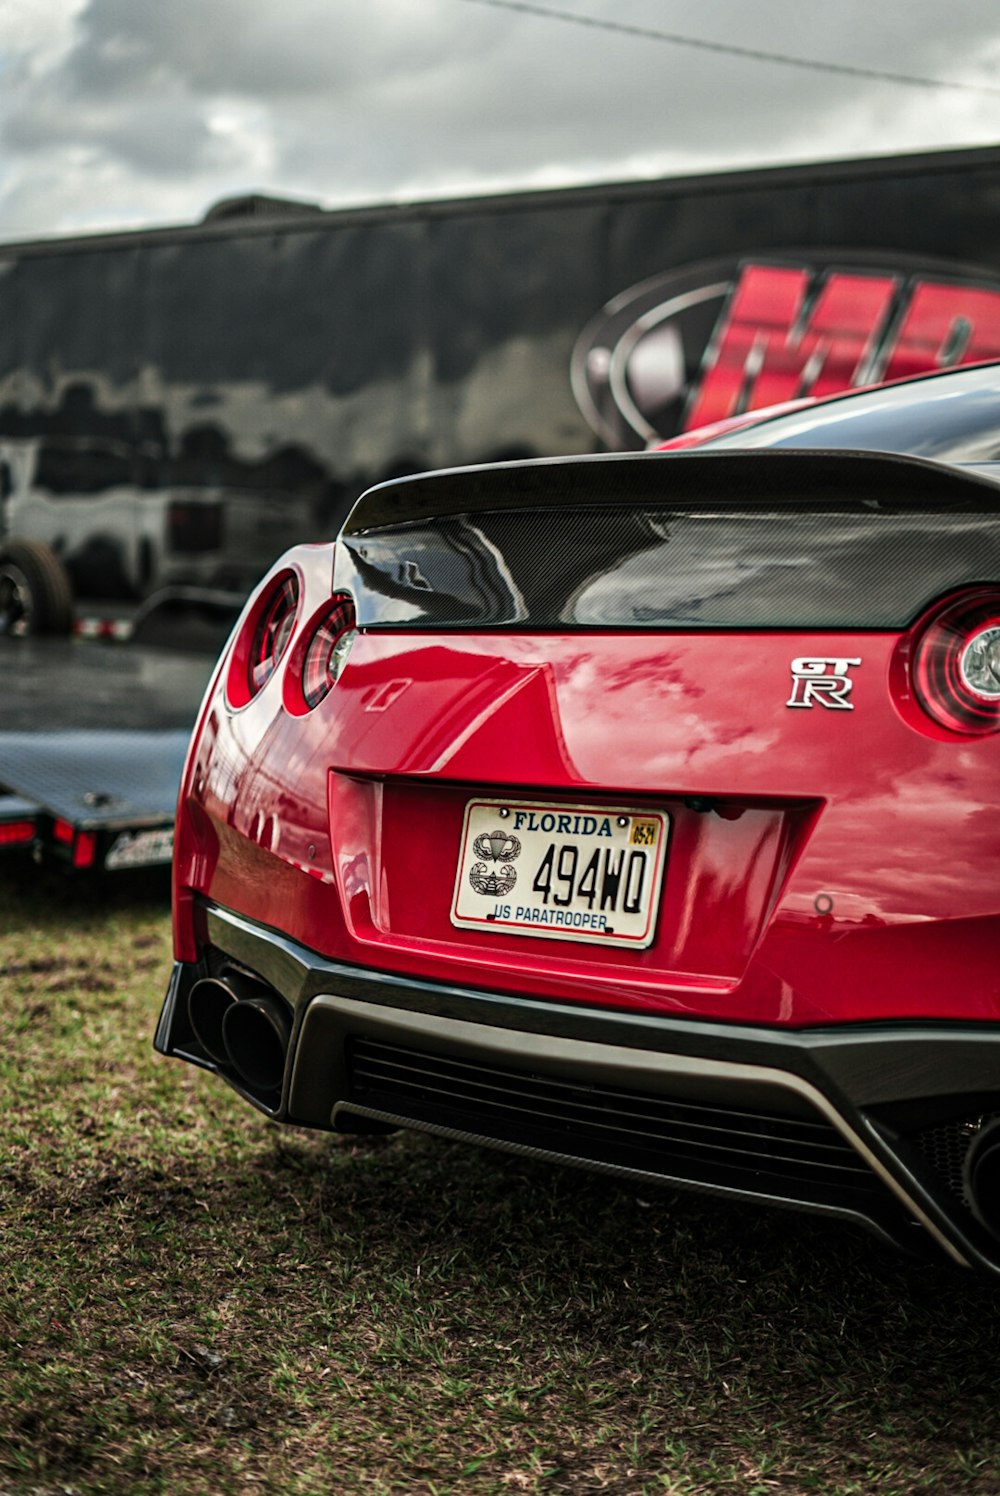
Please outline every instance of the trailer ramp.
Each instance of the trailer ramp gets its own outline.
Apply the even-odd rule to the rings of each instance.
[[[215,657],[183,654],[134,644],[118,645],[80,640],[5,640],[0,648],[0,852],[29,846],[40,856],[52,854],[78,869],[100,868],[112,871],[168,863],[171,857],[174,811],[188,739]]]

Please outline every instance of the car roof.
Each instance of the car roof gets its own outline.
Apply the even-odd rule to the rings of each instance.
[[[739,426],[694,443],[701,449],[811,448],[889,451],[946,462],[979,464],[1000,461],[1000,361],[932,372],[910,379],[841,394],[777,412],[763,413],[758,421],[741,418]]]

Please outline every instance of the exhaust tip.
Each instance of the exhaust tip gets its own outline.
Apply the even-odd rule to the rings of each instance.
[[[228,1059],[247,1086],[256,1092],[271,1093],[281,1088],[291,1028],[291,1016],[287,1007],[280,999],[258,992],[233,1004],[224,1012],[221,1023],[221,1034]]]
[[[1000,1238],[1000,1118],[996,1118],[984,1126],[976,1136],[966,1155],[963,1171],[966,1188],[975,1215],[994,1237]]]
[[[204,1051],[217,1064],[224,1065],[228,1063],[228,1056],[223,1038],[223,1023],[225,1015],[238,1001],[236,993],[221,979],[215,977],[201,978],[192,985],[188,998],[188,1017],[195,1036]]]

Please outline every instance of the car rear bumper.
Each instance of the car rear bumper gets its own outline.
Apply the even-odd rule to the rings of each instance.
[[[896,1244],[915,1248],[929,1236],[958,1263],[1000,1273],[1000,1240],[977,1219],[963,1171],[964,1157],[987,1121],[1000,1113],[1000,1030],[973,1024],[886,1023],[793,1031],[608,1011],[433,983],[332,962],[274,932],[212,904],[197,907],[200,962],[175,965],[154,1042],[159,1051],[216,1071],[278,1122],[349,1131],[403,1126],[636,1179],[801,1208],[858,1221]],[[248,977],[278,1011],[281,1046],[280,1083],[263,1088],[205,1050],[189,1020],[190,990],[206,978],[237,987]]]

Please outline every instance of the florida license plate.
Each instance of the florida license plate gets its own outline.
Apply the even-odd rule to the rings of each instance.
[[[510,933],[640,949],[650,946],[654,937],[669,830],[669,817],[663,813],[586,805],[568,805],[475,799],[466,806],[451,916],[456,927],[500,930]]]

